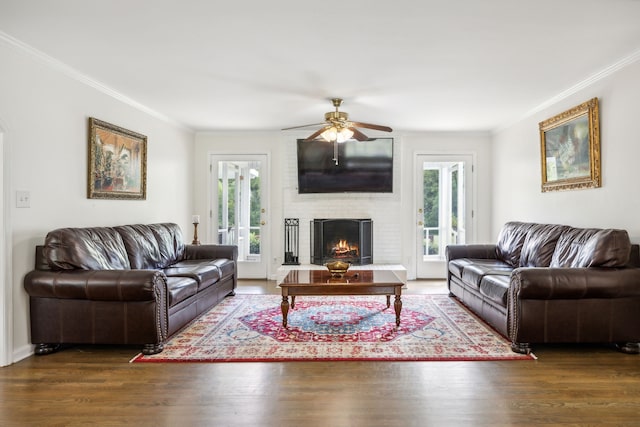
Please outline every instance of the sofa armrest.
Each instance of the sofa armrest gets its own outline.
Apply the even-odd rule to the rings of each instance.
[[[538,299],[542,300],[563,299],[606,298],[617,298],[636,297],[640,296],[640,268],[517,268],[512,273],[510,281],[509,299]]]
[[[166,277],[162,272],[155,270],[90,270],[44,271],[35,270],[28,273],[24,279],[24,288],[31,297],[67,299],[81,299],[99,301],[153,301],[166,297]]]
[[[448,245],[446,248],[446,257],[447,261],[460,258],[489,259],[497,259],[496,250],[496,244],[465,244],[463,245]]]
[[[238,248],[234,245],[227,245],[207,244],[205,245],[186,245],[184,259],[187,260],[193,260],[210,259],[212,260],[224,258],[236,261],[238,257]]]

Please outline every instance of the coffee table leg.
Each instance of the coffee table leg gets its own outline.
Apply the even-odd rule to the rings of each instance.
[[[400,294],[395,296],[394,306],[396,317],[396,327],[400,326],[400,315],[402,307],[402,303]]]
[[[386,307],[389,308],[390,306],[390,295],[386,295],[386,300],[387,304]]]
[[[284,296],[283,295],[281,304],[282,318],[282,324],[285,329],[287,326],[287,318],[289,309],[289,305],[288,296]]]

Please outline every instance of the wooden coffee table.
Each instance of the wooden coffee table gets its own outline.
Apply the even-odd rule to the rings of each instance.
[[[400,326],[400,315],[402,307],[401,292],[404,285],[394,272],[387,270],[350,270],[341,278],[332,277],[331,273],[327,270],[310,270],[303,269],[290,271],[279,286],[282,292],[282,301],[281,306],[283,327],[287,327],[288,308],[295,309],[295,296],[353,295],[387,295],[387,308],[390,308],[390,295],[395,295],[394,307],[396,316],[396,326]],[[291,295],[291,304],[288,302]]]

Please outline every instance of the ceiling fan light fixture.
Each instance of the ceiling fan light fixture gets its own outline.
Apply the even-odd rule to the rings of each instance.
[[[329,142],[336,142],[341,143],[351,139],[354,133],[351,129],[347,128],[343,128],[339,129],[334,126],[332,126],[322,132],[321,137]]]
[[[288,130],[308,127],[323,126],[305,139],[305,141],[323,140],[333,143],[342,143],[348,140],[354,139],[358,141],[367,141],[371,139],[359,130],[359,128],[373,129],[379,131],[388,132],[392,132],[391,128],[386,126],[354,121],[350,121],[348,113],[338,110],[343,100],[340,98],[332,98],[332,102],[336,110],[325,113],[325,122],[286,128],[281,130]]]
[[[354,133],[351,129],[347,128],[344,128],[339,131],[337,135],[336,142],[341,143],[351,139]]]
[[[320,136],[325,140],[328,142],[332,142],[336,141],[337,137],[337,130],[336,128],[332,126],[323,131]]]

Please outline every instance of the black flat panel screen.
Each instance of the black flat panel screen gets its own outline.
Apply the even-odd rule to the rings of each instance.
[[[340,193],[351,192],[374,193],[393,193],[393,138],[381,138],[367,141],[348,141],[341,143],[333,143],[321,141],[306,141],[301,139],[297,141],[298,180],[298,193]]]

